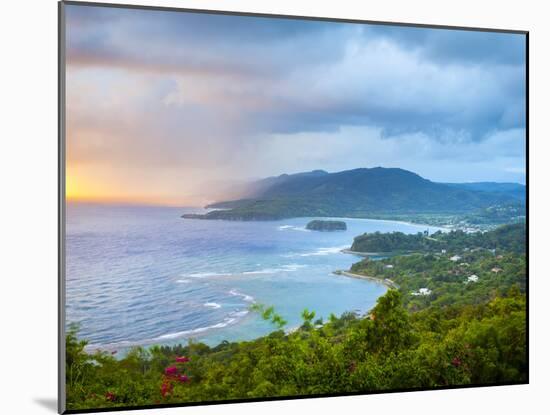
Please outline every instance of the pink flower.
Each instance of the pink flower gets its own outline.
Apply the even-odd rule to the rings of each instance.
[[[176,362],[181,363],[185,363],[190,361],[191,360],[187,357],[183,356],[179,357],[176,357]]]
[[[165,374],[168,375],[176,375],[178,370],[177,367],[173,366],[171,366],[165,369]]]
[[[115,394],[111,392],[107,392],[105,395],[105,398],[109,401],[114,401],[116,398]]]
[[[181,383],[184,383],[188,381],[189,380],[188,376],[184,375],[180,375],[178,379]]]
[[[161,395],[164,397],[169,393],[171,392],[173,387],[172,384],[168,383],[163,383],[161,386]]]
[[[461,365],[462,362],[461,361],[458,357],[454,357],[456,358],[453,358],[451,362],[453,366],[457,367]]]

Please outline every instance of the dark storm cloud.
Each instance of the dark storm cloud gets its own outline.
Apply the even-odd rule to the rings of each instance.
[[[344,125],[377,125],[387,137],[407,132],[424,132],[436,138],[458,132],[478,141],[490,131],[524,126],[524,36],[512,34],[368,25],[169,12],[75,7],[69,9],[69,31],[68,58],[72,65],[113,67],[146,72],[199,77],[211,76],[225,78],[231,82],[252,83],[259,78],[262,83],[253,86],[272,103],[273,108],[248,109],[259,132],[333,131]],[[239,92],[226,92],[227,99],[240,100]],[[319,87],[323,83],[334,85],[334,89]],[[241,94],[250,94],[246,87],[240,88]],[[402,97],[395,93],[396,87],[402,91]],[[287,81],[281,86],[280,79]]]
[[[330,160],[335,169],[360,167],[365,154],[344,146],[335,137],[345,140],[352,128],[354,146],[360,145],[363,131],[365,147],[385,145],[395,151],[376,153],[378,158],[369,162],[384,165],[402,164],[406,158],[397,155],[399,147],[414,149],[413,142],[422,143],[422,166],[427,172],[437,171],[441,159],[456,155],[454,174],[472,162],[472,154],[483,154],[485,180],[495,157],[494,170],[520,171],[525,128],[525,48],[523,35],[404,27],[107,8],[71,5],[67,7],[67,52],[70,131],[81,140],[69,150],[71,159],[92,165],[94,158],[132,166],[161,166],[178,170],[214,166],[225,174],[264,176],[263,164],[254,165],[253,158],[263,159],[262,152],[269,152],[268,158],[284,160],[293,142],[297,148],[309,148],[316,138],[326,151],[302,165],[320,169],[331,154],[339,154],[342,160]],[[267,174],[287,171],[294,162],[285,165]],[[279,137],[280,147],[268,143],[273,136]]]
[[[350,28],[346,26],[331,27],[321,22],[286,20],[233,16],[99,8],[95,7],[73,7],[68,9],[69,34],[67,51],[70,65],[98,65],[120,67],[140,70],[182,73],[189,71],[196,74],[221,73],[263,77],[267,76],[274,77],[293,71],[296,66],[315,64],[336,59],[343,54],[341,38]]]
[[[498,32],[484,32],[464,30],[436,29],[380,25],[379,26],[372,25],[364,28],[363,34],[367,37],[382,37],[397,42],[406,48],[410,48],[418,51],[427,58],[443,63],[469,63],[474,64],[489,63],[519,65],[523,65],[525,61],[525,36],[514,34]]]

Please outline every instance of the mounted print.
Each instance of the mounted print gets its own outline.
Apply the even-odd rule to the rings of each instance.
[[[527,247],[527,92],[528,32],[511,31],[74,2],[60,2],[60,360],[59,411],[68,413],[285,399],[528,383],[527,324],[528,276]]]

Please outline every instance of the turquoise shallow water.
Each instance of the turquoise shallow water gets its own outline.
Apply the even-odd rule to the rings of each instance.
[[[346,311],[367,312],[386,290],[384,286],[368,281],[336,276],[332,272],[337,269],[347,269],[359,257],[339,252],[351,245],[353,237],[365,232],[385,232],[398,231],[413,233],[427,229],[423,226],[395,222],[360,219],[345,219],[349,230],[338,232],[318,232],[305,230],[305,224],[312,218],[300,218],[269,222],[242,222],[181,219],[181,214],[196,211],[188,208],[117,206],[85,204],[69,204],[67,211],[67,257],[66,309],[67,323],[79,323],[79,336],[90,341],[90,348],[121,349],[135,345],[184,343],[191,338],[213,345],[223,340],[241,340],[252,339],[272,331],[273,327],[248,309],[255,302],[273,306],[288,322],[287,328],[297,327],[301,323],[300,313],[305,308],[316,311],[317,317],[328,317],[331,312],[338,315]]]

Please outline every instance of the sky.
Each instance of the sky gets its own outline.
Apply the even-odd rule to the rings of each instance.
[[[195,206],[239,196],[245,182],[273,175],[321,169],[332,172],[362,167],[401,167],[434,181],[449,182],[493,181],[525,183],[526,130],[525,97],[525,36],[520,34],[466,31],[365,24],[66,5],[67,195],[68,199]]]

